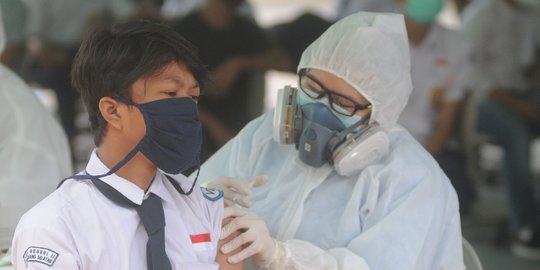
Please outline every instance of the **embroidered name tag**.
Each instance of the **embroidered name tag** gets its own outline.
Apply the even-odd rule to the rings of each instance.
[[[37,247],[31,246],[24,252],[23,257],[24,261],[27,266],[29,262],[36,262],[44,264],[50,267],[54,265],[55,262],[59,255],[58,253],[52,250],[45,248],[41,247]]]
[[[208,200],[212,201],[216,201],[220,199],[224,196],[224,192],[220,190],[216,189],[207,188],[201,187],[201,190],[204,197]]]

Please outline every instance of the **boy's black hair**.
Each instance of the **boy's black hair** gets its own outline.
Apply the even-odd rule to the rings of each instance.
[[[107,96],[111,97],[120,96],[131,98],[131,85],[140,78],[147,78],[159,72],[170,63],[183,63],[193,75],[202,92],[209,80],[209,72],[197,55],[197,48],[171,28],[162,24],[146,21],[136,21],[114,25],[110,28],[98,29],[89,34],[83,41],[75,57],[71,70],[72,84],[81,94],[82,99],[88,112],[91,125],[94,135],[94,142],[98,147],[104,134],[105,128],[105,122],[99,110],[98,106],[100,99]]]

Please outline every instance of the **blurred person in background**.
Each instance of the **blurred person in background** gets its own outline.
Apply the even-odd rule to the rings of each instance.
[[[331,18],[325,18],[310,11],[303,13],[291,21],[280,23],[271,27],[266,30],[271,38],[286,52],[291,62],[292,66],[298,66],[303,50],[312,43],[316,39],[331,25],[336,21],[346,16],[360,11],[375,12],[395,12],[397,8],[397,0],[334,0],[332,9],[335,10],[335,15]]]
[[[235,13],[236,8],[242,4],[244,0],[206,0],[202,8],[188,15],[184,18],[174,23],[175,29],[193,43],[199,50],[199,55],[212,73],[213,81],[200,102],[199,108],[204,131],[204,141],[202,155],[204,161],[231,138],[249,121],[262,113],[264,90],[264,83],[258,74],[270,69],[284,70],[288,71],[292,69],[285,54],[275,47],[267,37],[261,28],[249,19]],[[253,102],[258,109],[257,113],[251,110]],[[258,78],[262,81],[257,84]]]
[[[28,47],[32,63],[29,81],[55,91],[58,102],[59,112],[61,123],[71,144],[78,131],[75,124],[76,114],[76,105],[79,96],[70,86],[69,72],[72,60],[84,34],[91,28],[101,24],[108,24],[119,18],[125,17],[132,12],[126,0],[116,0],[112,1],[100,0],[95,1],[75,0],[21,0],[26,4],[28,11],[28,33],[29,43]]]
[[[229,262],[237,263],[250,256],[258,267],[274,269],[463,269],[462,240],[457,196],[449,180],[433,158],[397,121],[406,104],[412,89],[410,73],[409,46],[403,15],[398,14],[361,12],[346,17],[334,24],[304,51],[298,69],[298,88],[286,87],[280,91],[282,102],[275,109],[252,121],[201,167],[200,179],[209,186],[223,189],[227,200],[234,205],[225,209],[225,217],[235,217],[223,229],[222,238],[238,230],[240,235],[223,246],[220,251],[227,253],[242,245],[244,250],[229,258]],[[268,175],[266,184],[254,177]],[[291,95],[281,96],[289,90]]]
[[[163,5],[165,1],[163,0],[133,0],[134,11],[132,16],[127,19],[132,20],[148,20],[157,22],[166,23],[167,21],[163,16],[161,12]]]
[[[278,24],[271,27],[265,30],[268,34],[287,55],[291,62],[291,66],[296,66],[299,64],[301,56],[304,50],[326,30],[332,23],[324,18],[310,12],[308,12],[303,14],[291,21]]]
[[[164,0],[163,5],[161,9],[161,13],[163,17],[170,21],[174,21],[182,18],[191,13],[201,9],[204,5],[206,0]],[[247,17],[251,19],[253,18],[253,12],[252,7],[248,1],[243,1],[235,10],[235,14]]]
[[[533,89],[525,76],[525,70],[534,61],[540,42],[540,17],[539,13],[540,1],[496,0],[478,0],[472,2],[465,10],[463,16],[463,28],[474,49],[474,65],[475,89],[483,97],[478,107],[477,116],[477,128],[480,133],[489,135],[504,151],[503,177],[507,191],[510,213],[510,221],[513,238],[511,248],[515,255],[526,258],[540,260],[540,230],[538,201],[535,197],[535,186],[531,172],[530,161],[531,153],[530,148],[531,137],[540,135],[540,94],[538,89]]]
[[[470,84],[471,50],[464,35],[456,31],[450,30],[436,22],[437,17],[444,5],[444,0],[400,0],[400,9],[405,15],[405,21],[409,39],[411,58],[411,75],[413,86],[413,90],[408,103],[401,115],[399,121],[426,149],[437,161],[456,189],[460,203],[460,210],[462,214],[468,211],[475,196],[475,189],[466,174],[464,156],[456,142],[451,143],[461,111],[461,105],[466,91]]]
[[[6,39],[6,44],[3,52],[0,56],[0,62],[21,76],[22,74],[21,68],[25,51],[25,44],[27,37],[27,13],[26,6],[19,0],[0,0],[0,5],[5,10],[3,16]]]
[[[11,70],[4,65],[0,63],[0,220],[0,266],[10,262],[9,258],[2,259],[2,252],[10,247],[16,225],[23,213],[49,194],[54,191],[60,180],[73,173],[68,143],[61,127],[51,114],[44,107],[26,84]],[[5,49],[6,40],[3,29],[2,12],[4,7],[2,3],[0,10],[0,54]]]

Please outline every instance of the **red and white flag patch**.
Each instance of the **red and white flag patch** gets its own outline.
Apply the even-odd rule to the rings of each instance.
[[[214,249],[214,248],[212,244],[211,237],[209,233],[203,233],[205,234],[200,234],[190,235],[190,239],[193,245],[194,250],[197,251],[201,251],[210,250]]]

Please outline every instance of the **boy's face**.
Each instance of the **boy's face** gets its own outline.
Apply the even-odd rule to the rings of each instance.
[[[200,89],[198,83],[192,74],[184,64],[178,63],[171,63],[164,68],[161,72],[148,78],[141,78],[134,82],[132,86],[132,100],[134,103],[141,104],[163,99],[185,97],[191,97],[196,104],[200,94]],[[124,119],[124,127],[123,131],[125,136],[126,141],[129,145],[134,146],[144,137],[146,130],[144,119],[140,111],[136,107],[131,107],[128,111],[129,116]]]

